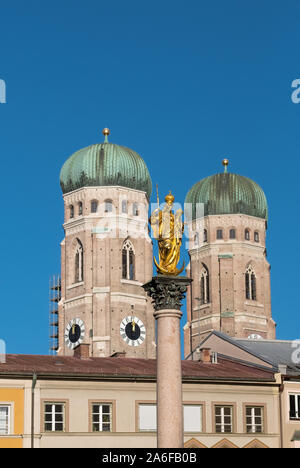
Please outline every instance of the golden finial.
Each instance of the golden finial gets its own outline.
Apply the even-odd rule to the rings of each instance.
[[[108,128],[104,128],[102,132],[105,137],[105,143],[109,142],[108,141],[108,136],[110,133],[110,129]]]
[[[224,167],[224,173],[227,173],[227,167],[229,163],[229,161],[226,157],[225,159],[223,159],[222,163]]]

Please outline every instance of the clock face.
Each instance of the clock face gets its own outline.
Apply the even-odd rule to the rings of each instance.
[[[146,330],[144,325],[142,321],[138,317],[132,316],[128,316],[121,321],[120,328],[120,332],[121,336],[126,343],[130,346],[139,346],[144,342],[146,334]]]
[[[83,342],[83,341],[85,334],[85,328],[84,323],[81,319],[75,318],[70,321],[67,326],[65,332],[65,341],[67,345],[70,349],[73,349]]]

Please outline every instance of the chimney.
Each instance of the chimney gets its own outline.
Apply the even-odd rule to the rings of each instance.
[[[200,361],[207,364],[207,363],[211,363],[211,349],[209,348],[201,348],[200,351]]]
[[[124,351],[119,351],[121,352],[116,352],[111,355],[111,357],[116,358],[124,358],[126,356],[126,352]]]
[[[90,356],[90,344],[84,343],[83,343],[74,349],[74,357],[78,359],[88,359]]]

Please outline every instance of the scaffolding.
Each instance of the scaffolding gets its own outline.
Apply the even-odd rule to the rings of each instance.
[[[61,298],[61,279],[59,275],[55,276],[50,277],[49,284],[49,355],[55,355],[58,349],[58,334],[59,330],[58,317],[58,304]]]

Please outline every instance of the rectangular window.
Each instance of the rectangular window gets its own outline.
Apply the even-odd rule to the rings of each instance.
[[[45,403],[44,408],[44,428],[46,432],[63,432],[65,429],[64,425],[65,421],[65,403],[52,403],[48,402],[50,403]]]
[[[157,429],[157,418],[156,405],[154,404],[140,404],[139,407],[139,431],[148,431],[155,432]]]
[[[233,420],[232,413],[233,415],[233,410],[232,406],[216,406],[215,409],[215,429],[217,433],[232,433],[233,431],[232,420]]]
[[[290,409],[289,414],[290,412],[290,419],[300,419],[300,394],[290,394],[289,397]]]
[[[246,429],[247,433],[263,433],[264,429],[263,424],[264,426],[263,408],[261,407],[246,407]]]
[[[235,229],[230,229],[230,237],[229,235],[230,239],[235,239],[236,237],[236,233]]]
[[[8,405],[0,405],[0,434],[5,435],[11,434],[10,433],[10,406]]]
[[[222,229],[218,229],[217,232],[217,239],[223,239],[223,233]]]
[[[112,404],[104,403],[93,403],[92,406],[92,428],[93,432],[112,432]]]
[[[185,405],[183,406],[184,414],[184,432],[201,432],[203,431],[202,422],[202,406],[200,405]]]

